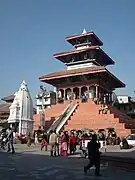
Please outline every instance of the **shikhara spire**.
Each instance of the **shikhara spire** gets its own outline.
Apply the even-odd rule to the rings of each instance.
[[[86,34],[87,32],[85,28],[84,29],[82,33],[82,34]]]
[[[12,126],[14,126],[14,123],[18,123],[18,130],[19,134],[23,134],[32,133],[33,129],[33,122],[34,124],[33,117],[33,105],[32,101],[31,96],[28,89],[27,84],[25,81],[22,81],[21,85],[19,89],[15,94],[15,96],[13,102],[10,107],[10,114],[8,119],[8,123]]]

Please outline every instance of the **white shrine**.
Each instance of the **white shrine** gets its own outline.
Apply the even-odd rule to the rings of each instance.
[[[11,127],[15,127],[20,136],[20,134],[25,134],[32,133],[33,131],[34,120],[33,119],[33,106],[32,99],[29,92],[27,85],[25,81],[23,81],[19,89],[15,94],[15,97],[13,102],[10,107],[10,114],[8,119],[8,123],[9,123]]]

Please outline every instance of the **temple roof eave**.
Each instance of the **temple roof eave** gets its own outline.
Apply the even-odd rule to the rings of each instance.
[[[77,73],[69,73],[68,72],[70,72],[70,70],[66,71],[64,71],[63,72],[67,72],[67,73],[67,74],[63,74],[60,70],[59,73],[60,73],[62,74],[60,75],[56,75],[56,73],[58,73],[58,72],[55,73],[49,74],[45,76],[39,77],[39,78],[41,82],[45,82],[49,84],[55,85],[50,82],[51,81],[56,79],[67,78],[73,76],[85,75],[93,73],[102,73],[104,72],[108,74],[112,79],[116,81],[117,85],[116,88],[122,88],[126,86],[126,85],[115,76],[109,71],[105,68],[101,67],[101,69],[90,71],[89,70],[85,72],[81,72],[81,71]],[[87,67],[86,69],[88,69]]]
[[[13,101],[14,99],[14,95],[10,95],[5,97],[4,97],[0,100],[5,101]]]
[[[79,38],[88,36],[92,36],[99,42],[102,47],[103,43],[94,32],[88,32],[83,34],[82,32],[82,34],[70,36],[66,37],[66,40],[70,43],[72,44],[72,41]]]
[[[77,75],[85,74],[94,73],[101,71],[104,71],[105,69],[105,68],[101,66],[96,66],[98,67],[93,67],[83,68],[68,70],[67,69],[60,71],[48,74],[48,75],[43,76],[39,77],[40,82],[41,81],[44,80],[42,81],[46,80],[59,78],[72,76]]]
[[[107,61],[107,65],[115,64],[115,62],[110,58],[112,57],[110,57],[98,46],[92,46],[90,47],[78,50],[74,50],[65,52],[58,53],[53,55],[53,57],[59,60],[64,63],[66,63],[66,57],[79,54],[83,53],[87,51],[95,50],[99,50],[100,52],[101,53],[105,56],[108,62]]]

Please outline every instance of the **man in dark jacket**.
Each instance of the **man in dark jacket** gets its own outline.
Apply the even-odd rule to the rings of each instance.
[[[92,134],[92,139],[89,143],[88,141],[88,147],[87,145],[88,151],[89,162],[88,165],[84,167],[84,173],[86,174],[89,169],[94,165],[95,165],[96,171],[95,169],[95,174],[96,176],[100,176],[99,171],[100,173],[100,153],[99,151],[100,147],[100,143],[97,142],[97,137],[95,133],[93,136]]]

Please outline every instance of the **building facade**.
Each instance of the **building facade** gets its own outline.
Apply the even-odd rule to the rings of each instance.
[[[8,120],[7,120],[9,116],[10,112],[9,108],[11,105],[14,99],[14,95],[10,95],[10,96],[3,97],[1,100],[4,102],[0,104],[0,125],[1,127],[6,128],[8,127]]]
[[[115,104],[113,105],[116,107],[122,112],[127,114],[128,115],[132,118],[135,119],[135,99],[134,98],[127,95],[117,95],[117,100]]]
[[[55,105],[56,103],[56,92],[52,91],[49,91],[44,97],[40,96],[40,94],[39,92],[36,96],[36,113],[39,114],[40,114],[40,112],[44,109],[49,108],[52,106],[50,105]]]

